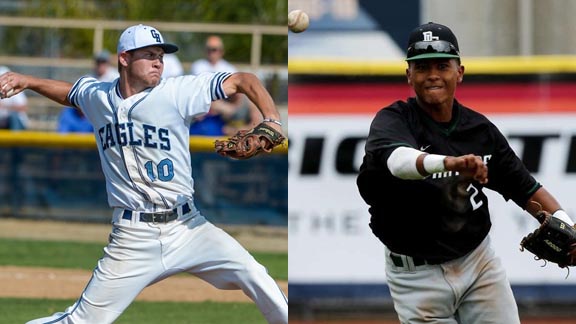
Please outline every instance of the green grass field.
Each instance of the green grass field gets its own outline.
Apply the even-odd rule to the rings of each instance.
[[[253,303],[217,303],[213,302],[191,303],[163,302],[142,302],[138,301],[131,304],[127,310],[119,318],[115,324],[211,324],[229,323],[234,324],[257,324],[266,322]],[[63,310],[75,302],[71,300],[51,300],[29,299],[0,298],[0,324],[13,324],[24,323],[32,319],[44,317]]]
[[[104,245],[96,243],[45,241],[10,239],[1,238],[0,241],[0,265],[24,266],[35,267],[48,267],[93,270],[96,265],[97,260],[102,257]],[[288,276],[288,258],[287,253],[275,253],[253,252],[252,254],[259,262],[265,266],[272,277],[277,280],[287,280]]]

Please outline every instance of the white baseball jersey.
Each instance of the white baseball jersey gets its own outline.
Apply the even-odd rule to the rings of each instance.
[[[191,121],[194,117],[208,112],[212,101],[227,98],[222,86],[223,81],[232,73],[221,73],[206,73],[196,76],[184,76],[160,80],[160,84],[127,98],[122,98],[119,89],[118,80],[111,82],[100,82],[91,77],[80,78],[73,86],[68,96],[70,103],[83,111],[93,126],[102,167],[106,180],[109,206],[139,211],[157,211],[168,210],[191,199],[193,194],[193,184],[189,146],[189,129]]]

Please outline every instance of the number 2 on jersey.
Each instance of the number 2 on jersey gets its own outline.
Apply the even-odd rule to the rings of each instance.
[[[471,184],[466,189],[468,192],[473,191],[471,195],[470,196],[470,202],[473,208],[474,211],[483,205],[483,201],[481,200],[477,201],[476,202],[474,198],[478,195],[479,191],[478,189]]]
[[[148,176],[152,182],[157,179],[164,182],[169,181],[174,177],[173,162],[169,159],[163,159],[156,165],[151,161],[145,162],[145,167],[147,171]]]

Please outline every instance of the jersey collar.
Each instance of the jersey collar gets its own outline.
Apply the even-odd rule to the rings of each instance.
[[[434,120],[417,104],[416,98],[410,98],[409,102],[411,106],[413,106],[423,118],[423,120],[425,123],[438,130],[444,135],[449,136],[457,127],[459,123],[461,115],[461,109],[460,105],[455,98],[452,109],[452,119],[447,123],[441,123]]]

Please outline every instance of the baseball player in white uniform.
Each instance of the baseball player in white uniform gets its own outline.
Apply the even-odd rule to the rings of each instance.
[[[120,37],[117,48],[120,77],[112,82],[101,82],[91,77],[82,77],[73,84],[9,72],[0,76],[0,94],[3,98],[12,96],[28,88],[61,104],[82,110],[93,125],[102,168],[105,174],[109,204],[113,208],[112,229],[109,242],[88,284],[78,300],[64,311],[45,318],[33,320],[28,323],[113,323],[145,287],[179,272],[191,273],[221,289],[240,289],[253,300],[269,323],[288,323],[288,309],[286,297],[264,268],[233,238],[206,220],[195,206],[193,198],[193,183],[189,147],[188,126],[194,117],[207,112],[212,101],[226,98],[236,93],[245,93],[257,106],[272,128],[280,130],[279,114],[271,97],[256,77],[249,73],[209,73],[162,79],[163,54],[176,52],[179,47],[164,42],[159,30],[149,26],[137,25],[126,29]]]

